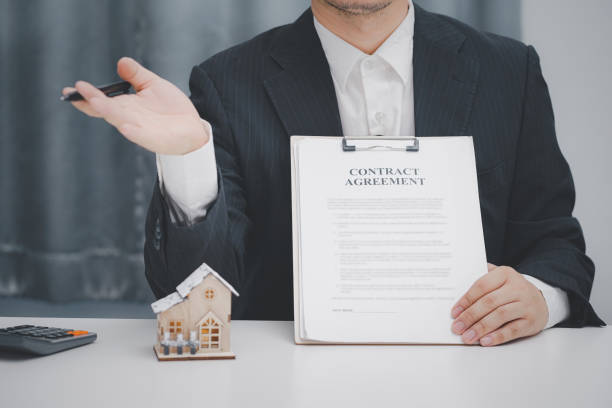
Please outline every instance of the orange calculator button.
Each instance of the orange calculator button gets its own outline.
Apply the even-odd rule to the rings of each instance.
[[[77,330],[72,330],[74,331],[69,331],[66,333],[71,334],[74,336],[76,336],[88,334],[88,332],[87,331]]]

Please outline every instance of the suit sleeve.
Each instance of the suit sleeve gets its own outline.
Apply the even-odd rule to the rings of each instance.
[[[564,290],[568,295],[571,316],[558,325],[565,327],[597,326],[605,324],[595,313],[589,301],[594,275],[594,264],[585,253],[585,243],[580,224],[572,215],[575,199],[575,191],[572,176],[567,162],[560,151],[556,137],[553,110],[547,86],[542,74],[538,55],[533,47],[529,47],[521,132],[517,148],[515,170],[510,200],[504,249],[504,264],[512,266],[518,271]]]
[[[155,295],[159,298],[171,293],[181,281],[204,262],[220,274],[240,292],[240,278],[244,270],[243,260],[245,249],[245,238],[248,231],[250,222],[246,215],[246,202],[242,186],[242,180],[234,151],[234,140],[220,96],[212,80],[203,68],[197,66],[192,69],[189,84],[192,102],[202,118],[206,119],[212,126],[217,167],[218,195],[208,208],[205,217],[192,224],[173,223],[169,212],[174,210],[164,198],[158,181],[156,181],[146,220],[144,256],[145,260],[145,275]]]

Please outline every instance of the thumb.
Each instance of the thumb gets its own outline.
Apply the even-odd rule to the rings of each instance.
[[[117,72],[122,79],[131,83],[134,88],[137,92],[149,86],[158,76],[141,65],[133,59],[128,57],[122,57],[117,64]]]

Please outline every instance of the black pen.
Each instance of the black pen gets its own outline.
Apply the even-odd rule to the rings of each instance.
[[[120,81],[122,82],[113,83],[108,85],[104,85],[96,88],[104,93],[107,97],[112,97],[128,93],[131,87],[130,83],[126,81]],[[61,101],[66,101],[71,102],[84,100],[83,96],[79,92],[75,91],[70,93],[66,95],[62,95],[60,98]]]

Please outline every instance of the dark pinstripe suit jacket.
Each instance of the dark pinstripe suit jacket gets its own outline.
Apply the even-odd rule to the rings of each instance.
[[[234,317],[240,319],[292,319],[292,265],[289,135],[343,135],[331,73],[314,26],[311,10],[307,10],[295,23],[276,28],[210,58],[192,70],[190,81],[191,98],[202,117],[209,121],[213,127],[220,193],[204,219],[188,227],[170,221],[168,204],[156,184],[147,219],[145,251],[146,275],[156,297],[164,296],[204,261],[237,287],[242,296],[234,300]],[[449,17],[432,14],[416,7],[414,50],[415,119],[417,136],[473,135],[475,146],[481,207],[488,262],[506,265],[568,291],[572,317],[563,324],[573,326],[602,324],[588,302],[595,268],[585,253],[585,246],[579,222],[572,216],[574,189],[571,172],[557,144],[550,99],[535,50],[513,40],[479,32]]]

